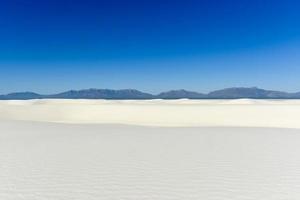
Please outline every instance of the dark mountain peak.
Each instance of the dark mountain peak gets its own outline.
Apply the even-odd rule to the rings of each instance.
[[[76,90],[72,90],[62,93],[54,95],[51,95],[50,98],[57,98],[76,99],[149,99],[153,98],[153,95],[136,90],[132,89],[113,90],[109,89],[98,89],[90,88],[92,89]]]
[[[262,89],[257,87],[248,87],[250,88],[244,87],[233,87],[231,88],[226,88],[221,90],[217,90],[209,93],[208,96],[212,98],[286,98],[290,95],[288,93],[284,92],[269,90]]]
[[[177,90],[172,90],[165,92],[163,92],[157,95],[158,98],[167,99],[173,99],[188,98],[192,99],[203,98],[204,96],[205,95],[200,93],[184,90],[185,89],[181,89]]]

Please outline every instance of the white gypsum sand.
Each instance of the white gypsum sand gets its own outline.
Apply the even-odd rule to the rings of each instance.
[[[300,200],[300,130],[294,129],[250,128],[168,128],[115,125],[90,125],[62,124],[35,122],[0,121],[0,200],[33,200],[38,199],[51,200],[55,199],[64,200],[104,200],[108,199],[117,200],[121,199],[128,200],[165,200],[169,199],[176,200],[188,199],[193,200],[205,199],[214,200],[255,200],[259,199],[276,200],[286,199],[293,200]]]
[[[0,101],[0,119],[13,120],[22,120],[52,122],[75,123],[93,123],[116,124],[147,125],[158,126],[222,126],[259,127],[300,128],[300,100],[251,100],[247,99],[233,100],[187,100],[183,99],[181,100],[42,100],[20,101]]]
[[[100,200],[105,199],[120,200],[154,200],[182,199],[197,200],[201,199],[214,200],[280,200],[284,199],[295,200],[300,199],[300,131],[298,121],[300,114],[300,100],[248,100],[178,100],[168,101],[160,100],[138,101],[70,100],[0,101],[0,199],[11,200],[57,199],[62,200]],[[152,126],[130,126],[121,124],[150,125]],[[200,126],[219,126],[209,128]]]

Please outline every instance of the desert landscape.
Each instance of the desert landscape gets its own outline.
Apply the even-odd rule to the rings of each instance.
[[[0,101],[0,199],[12,200],[51,199],[150,199],[211,199],[215,200],[256,199],[300,199],[300,161],[299,156],[300,126],[298,122],[300,115],[300,100],[188,100],[175,100],[41,100],[19,101]]]
[[[0,2],[0,200],[300,200],[300,1],[291,0],[277,1],[248,0],[244,1],[210,0],[8,0]]]

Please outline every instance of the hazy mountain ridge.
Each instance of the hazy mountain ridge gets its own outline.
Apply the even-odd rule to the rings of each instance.
[[[153,98],[153,95],[136,90],[132,89],[115,90],[107,89],[88,89],[84,90],[72,90],[65,92],[53,95],[48,95],[48,98],[54,98],[73,99],[123,99],[149,99]]]
[[[232,98],[288,98],[293,96],[293,94],[291,93],[282,92],[280,91],[266,90],[255,87],[248,88],[242,87],[235,87],[231,88],[227,88],[220,90],[213,91],[207,94],[208,97],[213,98]]]
[[[165,92],[163,92],[155,96],[156,98],[165,99],[173,99],[184,98],[195,99],[204,98],[205,96],[205,94],[200,93],[191,91],[187,91],[187,90],[182,89],[180,90],[173,90]]]
[[[0,100],[18,100],[41,99],[179,99],[183,98],[192,99],[234,99],[243,98],[266,99],[300,99],[300,92],[295,93],[291,93],[279,91],[261,89],[256,87],[252,87],[248,88],[244,87],[233,87],[231,88],[227,88],[220,90],[216,90],[206,94],[180,89],[182,90],[172,90],[155,95],[139,91],[140,90],[130,89],[115,90],[109,89],[95,89],[73,90],[68,91],[61,93],[49,95],[43,95],[31,92],[12,93],[5,95],[0,95]]]
[[[18,93],[12,93],[5,95],[0,95],[0,100],[23,100],[34,99],[38,99],[43,98],[43,95],[37,94],[38,93],[28,92],[20,92]]]

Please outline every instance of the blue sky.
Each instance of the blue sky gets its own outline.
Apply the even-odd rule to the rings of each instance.
[[[180,0],[112,0],[108,1],[76,0],[5,0],[0,2],[0,93],[23,91],[33,91],[43,93],[53,93],[71,89],[96,88],[110,88],[114,89],[133,88],[148,92],[157,93],[165,90],[182,88],[203,92],[233,86],[256,86],[268,89],[291,91],[300,91],[300,2],[295,0]]]

